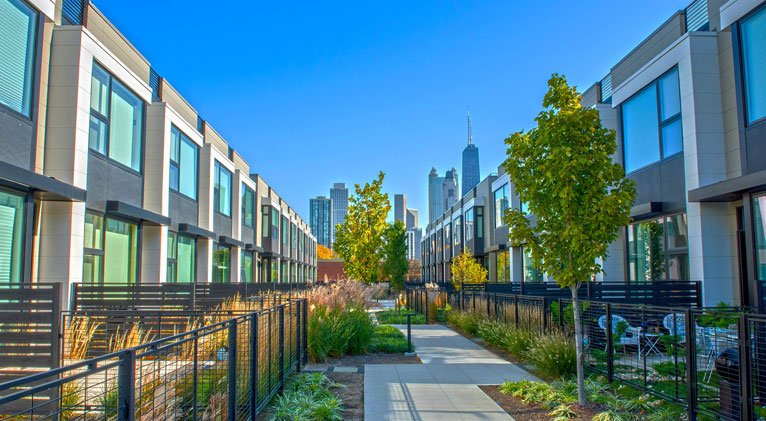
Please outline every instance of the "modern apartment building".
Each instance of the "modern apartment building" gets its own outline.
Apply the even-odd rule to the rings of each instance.
[[[310,199],[310,225],[312,233],[317,238],[317,243],[329,247],[331,246],[331,239],[333,223],[332,224],[331,199],[324,196],[318,196],[318,197]]]
[[[0,194],[0,282],[61,282],[67,287],[79,282],[99,285],[119,283],[305,281],[315,279],[315,239],[308,226],[295,212],[195,110],[88,0],[0,0]]]
[[[701,281],[704,305],[713,305],[720,301],[764,308],[763,286],[766,279],[766,59],[766,3],[762,0],[697,0],[671,17],[611,68],[608,75],[583,92],[583,105],[599,110],[603,125],[616,131],[618,146],[614,159],[625,167],[627,176],[636,182],[637,197],[631,213],[634,222],[622,229],[603,264],[605,273],[598,280],[626,282]],[[463,210],[453,207],[427,227],[424,241],[423,272],[427,280],[446,280],[445,263],[455,254],[446,246],[451,232],[454,244],[463,244],[468,235],[477,235],[476,221],[471,228],[463,221],[461,243],[454,232],[460,218],[467,220],[465,201],[473,200],[474,220],[478,202],[483,202],[485,243],[480,249],[476,244],[468,248],[487,266],[492,282],[539,282],[545,278],[520,248],[510,248],[500,214],[507,207],[522,207],[505,175],[490,176],[461,200]]]
[[[334,184],[330,191],[330,197],[332,205],[332,232],[331,243],[334,243],[336,237],[335,234],[337,225],[344,224],[347,213],[349,192],[344,183],[334,183]]]

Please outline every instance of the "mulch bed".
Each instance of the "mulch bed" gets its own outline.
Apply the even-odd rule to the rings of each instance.
[[[498,386],[480,386],[480,389],[493,400],[510,415],[517,420],[523,420],[538,421],[549,420],[552,418],[548,414],[549,410],[537,405],[524,403],[520,399],[508,394],[501,393]],[[571,420],[580,421],[591,420],[599,411],[595,408],[588,406],[584,407],[577,405],[572,405],[572,409],[578,415]]]

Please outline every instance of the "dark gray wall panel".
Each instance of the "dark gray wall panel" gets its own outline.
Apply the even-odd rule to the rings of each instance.
[[[245,243],[246,244],[255,244],[254,237],[254,230],[245,226],[242,226],[241,232],[242,234],[241,241]]]
[[[662,202],[663,206],[663,212],[681,210],[685,209],[685,189],[683,155],[678,156],[661,162],[628,175],[636,184],[636,197],[635,204],[641,204],[651,202]]]
[[[766,122],[762,122],[745,129],[745,136],[747,160],[747,173],[752,173],[766,169]]]
[[[108,161],[104,158],[90,153],[88,163],[87,208],[99,211],[105,210],[107,200],[117,200],[143,209],[143,177]]]
[[[216,235],[221,236],[221,235],[231,237],[232,235],[232,225],[231,218],[216,212],[214,212],[214,231]]]
[[[34,134],[33,126],[31,120],[28,120],[0,108],[0,160],[28,170],[33,170],[32,158],[33,156]]]
[[[170,191],[169,198],[169,216],[171,219],[171,226],[173,229],[177,229],[179,223],[185,223],[198,226],[198,203],[195,201],[174,191]]]

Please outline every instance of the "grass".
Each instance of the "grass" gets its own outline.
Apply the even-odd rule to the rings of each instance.
[[[402,353],[407,352],[407,340],[404,334],[398,329],[389,325],[381,325],[377,326],[369,348],[369,352],[376,353]]]
[[[356,355],[366,353],[374,336],[375,330],[374,322],[364,308],[359,306],[334,307],[330,308],[322,306],[313,306],[307,321],[308,335],[308,350],[311,360],[317,362],[325,361],[329,357],[338,357],[348,354]]]
[[[342,421],[343,402],[332,391],[343,386],[333,382],[325,375],[321,373],[304,373],[293,376],[285,386],[283,394],[275,398],[271,405],[272,414],[269,419],[273,421],[313,420],[336,421]]]
[[[376,316],[380,324],[407,324],[407,314],[411,312],[407,309],[402,309],[398,310],[394,309],[389,309],[376,313]],[[418,313],[412,313],[411,320],[411,324],[416,325],[426,324],[425,316]]]

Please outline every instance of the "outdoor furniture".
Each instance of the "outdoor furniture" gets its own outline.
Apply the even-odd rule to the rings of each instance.
[[[704,381],[709,382],[712,376],[712,370],[716,356],[724,350],[728,348],[737,346],[737,337],[736,332],[733,334],[727,329],[711,327],[702,327],[695,323],[695,331],[697,356],[702,355],[704,359],[705,369]],[[679,344],[686,344],[686,315],[682,313],[673,313],[665,316],[663,320],[663,326],[668,330],[670,334],[679,337]]]
[[[659,349],[658,346],[660,338],[660,335],[655,333],[649,333],[642,331],[640,333],[640,337],[643,342],[644,351],[644,355],[648,356],[652,353],[656,355],[662,355],[662,353]],[[640,351],[639,356],[640,358]]]
[[[637,347],[639,356],[641,355],[641,342],[640,337],[641,329],[637,327],[633,327],[622,317],[618,315],[611,315],[612,327],[612,335],[618,333],[618,325],[625,322],[626,328],[625,330],[620,336],[617,341],[617,344],[623,345],[623,352],[626,353],[625,346],[632,345]],[[605,336],[607,332],[606,315],[602,315],[598,320],[598,325],[605,332]]]
[[[664,328],[668,331],[670,335],[678,336],[679,340],[679,344],[686,344],[686,315],[682,313],[672,313],[665,316],[662,323]]]

